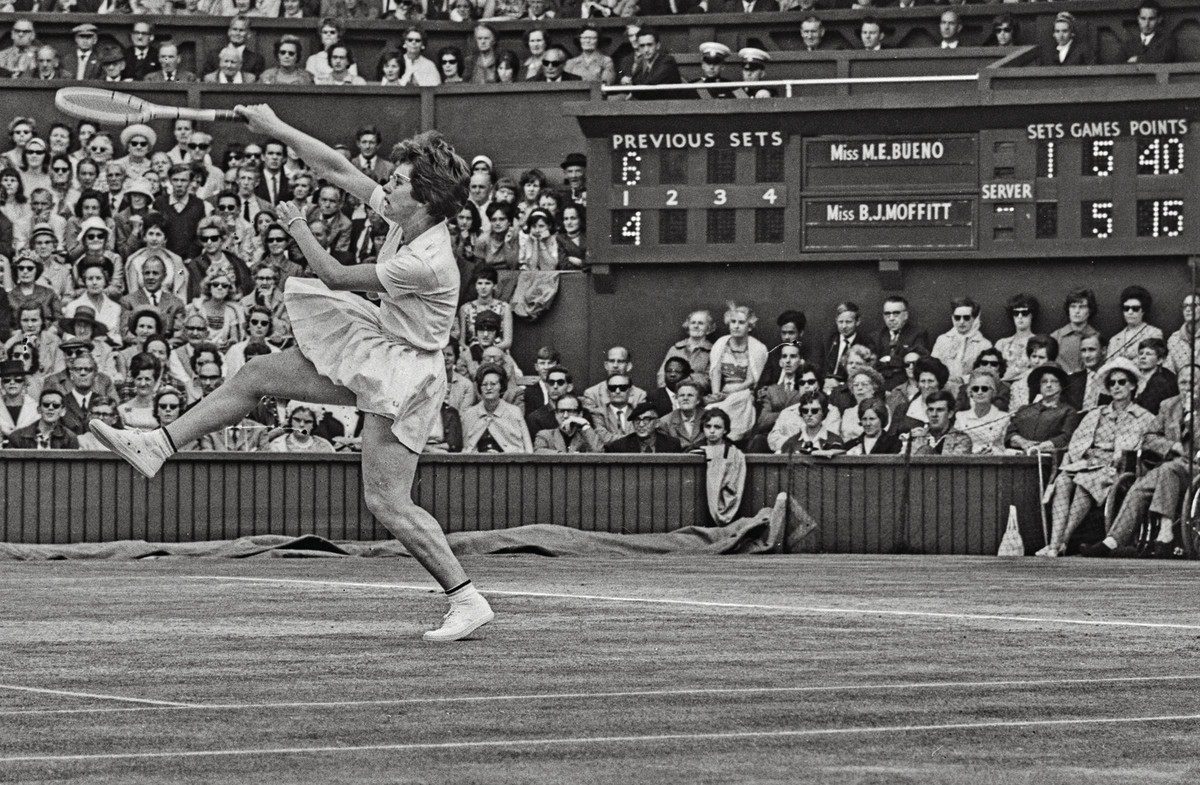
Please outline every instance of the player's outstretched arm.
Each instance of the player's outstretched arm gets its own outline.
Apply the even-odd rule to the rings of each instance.
[[[247,121],[251,130],[280,140],[295,150],[301,159],[324,179],[365,203],[369,201],[377,185],[375,181],[355,167],[347,158],[326,144],[281,120],[267,104],[236,106],[235,111]]]

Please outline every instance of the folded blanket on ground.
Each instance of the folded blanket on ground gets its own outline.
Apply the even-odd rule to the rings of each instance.
[[[774,506],[761,509],[758,514],[720,527],[689,526],[666,533],[650,534],[622,534],[586,531],[550,524],[539,524],[492,531],[460,532],[447,535],[456,555],[524,553],[548,556],[637,555],[678,553],[741,554],[806,551],[804,538],[818,526],[803,508],[780,493]],[[328,540],[308,533],[299,537],[264,535],[245,537],[234,540],[180,543],[151,543],[139,540],[61,545],[31,545],[0,543],[0,560],[122,559],[127,560],[176,556],[238,558],[304,558],[409,556],[397,540],[370,542]]]

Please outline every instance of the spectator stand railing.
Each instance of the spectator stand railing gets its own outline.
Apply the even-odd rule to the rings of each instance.
[[[106,453],[10,450],[0,453],[0,542],[42,544],[140,539],[155,542],[218,540],[260,534],[297,535],[311,533],[331,539],[365,540],[388,539],[388,533],[371,517],[362,500],[360,456],[193,452],[172,457],[157,480],[147,482],[124,462]],[[745,516],[773,503],[777,494],[787,490],[821,525],[805,544],[806,551],[886,553],[901,549],[933,554],[995,554],[1012,505],[1016,507],[1028,553],[1042,546],[1036,459],[1028,457],[927,457],[879,456],[822,460],[751,455],[741,511]],[[696,455],[501,455],[422,455],[414,497],[450,531],[492,530],[537,523],[625,534],[664,532],[683,526],[708,524],[703,457]],[[906,475],[911,492],[907,513],[900,507]]]
[[[742,81],[733,81],[717,83],[691,83],[684,85],[618,85],[601,87],[602,94],[612,97],[646,94],[649,98],[659,96],[665,93],[674,94],[694,92],[701,98],[707,98],[705,94],[714,90],[728,91],[733,90],[753,91],[759,89],[781,88],[783,94],[777,97],[794,98],[804,94],[804,88],[817,86],[883,84],[935,84],[940,86],[950,83],[978,83],[978,74],[958,75],[905,76],[887,77],[859,77]]]

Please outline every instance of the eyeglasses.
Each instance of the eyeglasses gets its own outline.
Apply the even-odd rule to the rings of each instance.
[[[298,56],[298,52],[293,50],[288,49],[284,49],[279,51],[279,57],[286,56]]]
[[[103,146],[94,147],[89,147],[89,151],[97,154],[108,153],[112,152],[110,148]]]
[[[270,320],[262,319],[251,319],[248,323],[252,326],[270,326],[271,322]]]
[[[244,152],[243,155],[244,157],[249,159],[252,158],[259,159],[263,156],[261,152]]]
[[[26,29],[13,28],[12,32],[15,34],[32,34],[36,31],[32,28]]]
[[[560,66],[565,65],[566,60],[547,59],[543,59],[542,62],[543,65],[548,67],[553,66]]]
[[[31,265],[18,265],[15,269],[19,272],[35,272],[37,268]]]
[[[1012,32],[1013,28],[1010,26],[998,26],[994,28],[996,32]]]
[[[46,150],[42,149],[32,149],[26,148],[25,151],[26,155],[45,155]]]
[[[205,149],[209,149],[211,145],[208,143],[188,143],[187,147],[194,150]]]
[[[803,378],[799,381],[800,385],[809,386],[816,385],[818,384],[818,380],[814,378]]]
[[[177,410],[181,407],[179,403],[173,403],[159,402],[158,407],[161,410],[166,410],[170,411]]]
[[[215,283],[210,284],[210,288],[215,289],[229,289],[231,284],[218,282],[213,282]]]
[[[1139,312],[1143,310],[1143,307],[1140,305],[1123,305],[1121,309],[1125,312]]]
[[[616,392],[627,391],[631,388],[631,384],[608,384],[607,389],[611,392]]]
[[[84,235],[84,240],[101,240],[106,239],[107,235],[104,233],[94,232],[90,232]]]
[[[287,242],[287,237],[268,237],[267,240],[268,243],[283,243]]]
[[[47,401],[41,403],[41,407],[46,410],[51,411],[57,410],[63,408],[63,402],[58,402]]]
[[[818,407],[815,408],[811,407],[806,407],[801,410],[801,414],[806,415],[820,415],[823,411]]]
[[[563,386],[569,383],[565,378],[559,378],[557,379],[548,379],[547,383],[551,386]]]
[[[116,416],[116,411],[92,411],[91,414],[96,417],[103,418],[110,418]]]
[[[999,367],[1001,361],[994,359],[980,359],[978,364],[981,366]]]
[[[969,321],[974,317],[970,314],[964,315],[954,314],[952,317],[954,321]]]
[[[201,237],[202,242],[217,242],[221,240],[221,235],[205,235]]]
[[[1011,312],[1011,316],[1031,316],[1031,309],[1025,308],[1014,308]]]
[[[899,316],[904,314],[907,312],[904,310],[896,310],[890,311],[886,310],[882,312],[884,316]]]
[[[132,139],[128,142],[127,147],[138,147],[140,148],[149,146],[149,142],[145,140]]]
[[[218,381],[223,378],[219,375],[198,375],[199,381],[206,382]]]
[[[989,386],[980,385],[970,386],[969,391],[973,393],[982,393],[991,392],[993,388]]]
[[[72,170],[67,166],[52,166],[50,171],[57,173],[68,173]]]
[[[1106,386],[1110,388],[1120,386],[1133,386],[1133,382],[1125,376],[1121,376],[1109,380]]]
[[[455,58],[443,58],[440,62],[444,65],[456,65],[459,61]],[[542,62],[545,63],[545,61]]]
[[[23,376],[4,376],[0,378],[0,383],[9,384],[7,383],[23,382],[26,378]]]

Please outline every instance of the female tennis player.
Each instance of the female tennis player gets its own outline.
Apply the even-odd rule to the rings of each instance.
[[[284,295],[298,348],[252,359],[236,375],[167,427],[145,433],[117,430],[94,419],[90,427],[98,438],[147,477],[153,477],[177,446],[239,422],[265,395],[332,405],[355,405],[366,414],[361,443],[366,506],[443,587],[451,605],[440,628],[424,633],[427,641],[453,641],[468,635],[494,618],[488,602],[473,586],[452,551],[438,522],[410,498],[419,456],[438,418],[446,383],[442,347],[449,342],[460,284],[447,225],[468,197],[469,168],[440,134],[430,131],[398,144],[392,153],[396,169],[389,183],[380,186],[330,147],[280,120],[269,106],[237,106],[253,132],[284,141],[321,176],[372,207],[389,222],[390,230],[375,265],[343,266],[318,245],[301,212],[289,202],[278,205],[279,217],[320,279],[289,278]],[[380,293],[378,309],[352,292]]]

